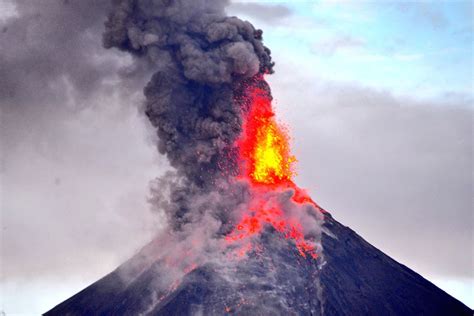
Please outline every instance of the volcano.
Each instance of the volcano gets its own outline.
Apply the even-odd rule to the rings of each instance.
[[[152,205],[164,215],[165,227],[153,241],[113,272],[49,311],[45,315],[284,315],[471,315],[471,310],[414,272],[393,260],[369,244],[351,230],[339,223],[294,182],[296,156],[291,153],[289,131],[276,118],[273,108],[271,89],[264,76],[272,74],[274,65],[269,49],[263,45],[262,31],[255,29],[251,23],[225,15],[226,0],[189,0],[171,1],[115,0],[105,24],[104,46],[127,52],[142,65],[146,64],[154,73],[144,90],[146,115],[156,129],[158,151],[167,157],[173,170],[158,179],[151,198]]]
[[[44,314],[46,315],[223,315],[227,314],[244,315],[472,315],[472,310],[434,285],[412,270],[392,259],[371,245],[352,230],[336,221],[330,214],[326,212],[323,226],[322,245],[324,250],[317,260],[302,257],[289,241],[275,237],[276,231],[270,228],[260,236],[262,250],[253,252],[231,272],[236,278],[229,278],[229,271],[211,264],[195,267],[185,275],[180,283],[161,293],[156,291],[156,285],[163,276],[159,261],[143,266],[143,258],[160,249],[160,244],[154,241],[142,249],[139,253],[109,274]]]

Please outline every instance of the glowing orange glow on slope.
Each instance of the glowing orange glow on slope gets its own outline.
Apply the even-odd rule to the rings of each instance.
[[[317,209],[320,207],[307,195],[305,191],[297,187],[292,180],[294,173],[293,164],[297,159],[290,153],[289,138],[287,131],[276,122],[269,94],[264,90],[256,87],[250,87],[247,92],[249,97],[249,107],[244,116],[243,131],[237,145],[239,149],[241,178],[247,179],[252,187],[252,196],[249,206],[248,213],[244,215],[236,227],[226,238],[228,242],[235,242],[243,240],[247,242],[237,255],[242,256],[251,249],[251,237],[261,233],[266,226],[272,227],[285,238],[293,240],[300,255],[306,258],[308,255],[315,259],[317,258],[316,248],[309,241],[305,240],[302,226],[297,219],[286,214],[276,198],[268,200],[272,193],[287,190],[293,190],[292,202],[303,207],[307,202]]]
[[[234,231],[229,235],[227,236],[227,240],[231,242],[243,240],[262,232],[264,225],[270,225],[285,238],[293,240],[300,255],[304,257],[308,254],[315,259],[318,257],[314,247],[304,239],[301,226],[298,222],[287,218],[277,206],[266,207],[262,201],[255,199],[254,201],[260,204],[251,209],[251,215],[245,215]],[[237,253],[242,256],[252,247],[248,244],[243,248],[244,252]]]

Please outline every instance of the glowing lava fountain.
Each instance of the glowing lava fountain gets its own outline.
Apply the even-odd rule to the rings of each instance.
[[[259,76],[256,82],[247,86],[244,114],[243,132],[237,142],[237,146],[239,150],[239,166],[240,172],[239,179],[250,183],[252,195],[248,212],[244,214],[240,222],[227,238],[230,243],[240,240],[247,240],[246,244],[241,255],[252,248],[252,237],[260,233],[267,226],[271,226],[285,238],[293,240],[301,256],[305,257],[309,254],[312,258],[317,259],[316,247],[309,241],[305,239],[302,225],[296,217],[287,214],[278,199],[272,198],[272,192],[292,190],[292,202],[302,206],[307,203],[320,210],[316,203],[301,189],[295,185],[292,179],[295,174],[294,167],[296,159],[291,153],[290,149],[288,131],[277,122],[273,111],[271,94],[265,89],[258,86],[259,81],[264,80],[263,76]]]

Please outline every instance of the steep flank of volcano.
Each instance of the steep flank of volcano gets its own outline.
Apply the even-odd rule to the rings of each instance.
[[[135,256],[111,273],[49,311],[44,315],[223,315],[227,313],[239,315],[441,315],[472,315],[472,310],[405,266],[392,259],[368,243],[348,227],[342,225],[326,212],[322,238],[323,253],[317,260],[302,257],[289,240],[273,237],[277,232],[271,227],[260,235],[261,249],[251,253],[234,268],[208,264],[196,267],[185,275],[181,282],[162,292],[156,292],[156,285],[163,276],[159,261],[144,267],[141,258],[161,249],[159,244],[151,243]],[[122,277],[124,270],[128,273],[128,282]]]

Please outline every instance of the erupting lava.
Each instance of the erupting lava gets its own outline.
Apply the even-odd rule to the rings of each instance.
[[[285,181],[290,181],[294,173],[292,169],[292,164],[296,159],[290,154],[288,134],[276,123],[270,98],[265,90],[258,88],[253,88],[250,92],[250,108],[243,126],[244,130],[242,137],[237,144],[240,150],[241,161],[244,163],[243,170],[252,182],[262,184],[278,184]]]
[[[248,214],[244,215],[240,222],[227,238],[229,242],[240,240],[249,240],[244,248],[244,253],[251,249],[251,237],[261,232],[266,225],[270,225],[285,237],[294,241],[297,249],[301,256],[309,255],[317,259],[316,249],[310,242],[305,240],[301,223],[295,218],[290,217],[275,198],[269,198],[274,191],[293,190],[292,202],[302,205],[308,203],[319,209],[315,202],[301,189],[296,186],[292,180],[294,174],[293,163],[297,160],[290,152],[288,132],[277,123],[272,107],[271,97],[267,91],[256,86],[250,86],[247,91],[249,107],[244,116],[243,132],[237,143],[239,149],[241,178],[248,180],[252,188],[252,199],[249,207]]]

